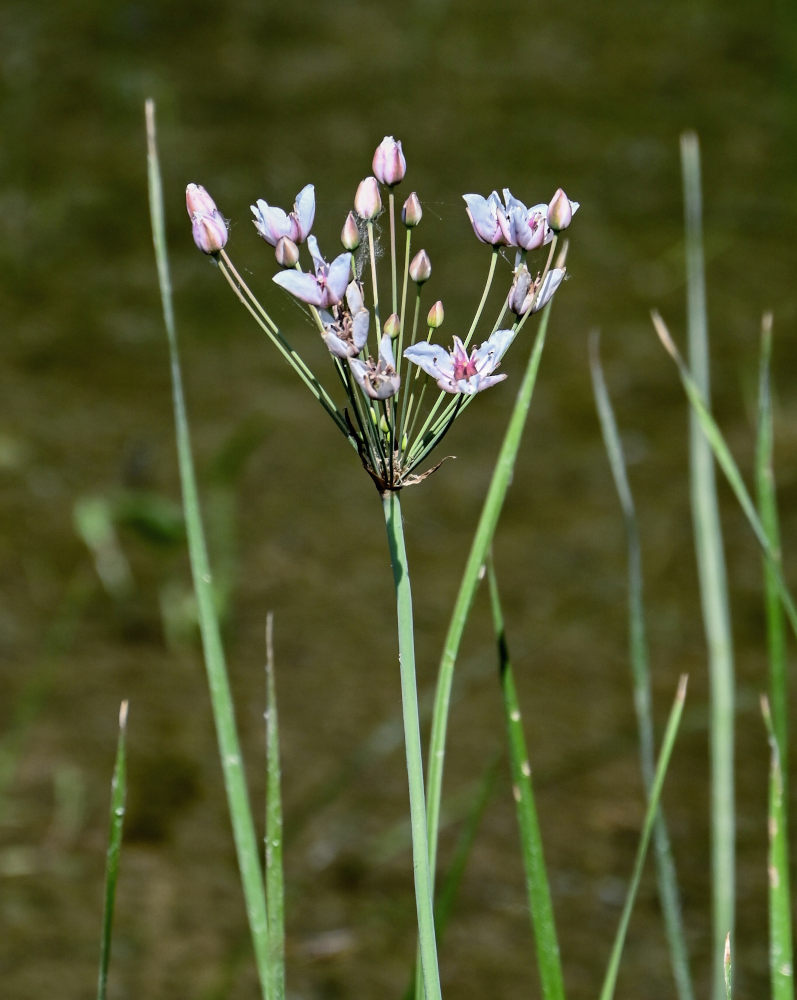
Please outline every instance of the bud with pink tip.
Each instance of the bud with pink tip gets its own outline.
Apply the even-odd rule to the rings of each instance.
[[[356,219],[353,212],[349,212],[341,233],[341,241],[344,248],[349,251],[355,251],[360,245],[360,235]]]
[[[372,175],[360,182],[355,197],[354,204],[355,210],[362,219],[370,221],[382,210],[382,204],[377,179]]]
[[[275,248],[275,257],[279,265],[284,268],[294,268],[299,260],[299,251],[295,242],[285,235],[279,239]]]
[[[402,221],[407,228],[411,228],[416,226],[420,223],[422,216],[422,209],[420,201],[416,193],[412,192],[406,200],[403,206],[401,215]]]
[[[579,203],[570,201],[564,191],[559,187],[549,203],[547,211],[547,223],[551,230],[557,233],[566,229],[571,223],[573,214],[579,208]]]
[[[228,237],[228,232],[226,223],[208,192],[200,185],[191,183],[186,187],[186,207],[192,223],[192,233],[195,244],[203,253],[210,255],[216,255],[225,247]]]
[[[431,263],[428,255],[425,250],[420,250],[414,257],[409,266],[409,274],[411,279],[420,286],[427,281],[431,274]]]
[[[444,309],[442,301],[438,300],[430,309],[427,316],[427,324],[430,329],[437,329],[442,325],[444,318]]]
[[[383,328],[383,332],[389,336],[393,341],[398,336],[401,328],[401,323],[400,318],[397,313],[392,313],[385,322]]]
[[[392,136],[387,136],[382,140],[373,157],[373,172],[378,181],[387,186],[392,187],[399,183],[404,177],[406,172],[406,160],[403,154],[401,140],[396,141]]]

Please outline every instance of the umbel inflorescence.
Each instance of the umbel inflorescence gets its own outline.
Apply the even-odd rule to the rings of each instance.
[[[475,235],[493,251],[484,292],[465,336],[454,335],[451,348],[434,343],[444,319],[443,303],[437,300],[427,311],[423,332],[419,332],[422,291],[431,274],[431,263],[425,249],[413,250],[414,236],[423,214],[417,193],[410,193],[399,212],[404,234],[403,263],[399,269],[395,189],[405,178],[406,164],[401,142],[386,136],[373,155],[373,174],[360,182],[341,233],[342,253],[327,261],[312,234],[315,212],[315,189],[310,183],[301,190],[290,213],[261,199],[251,206],[256,233],[273,248],[280,270],[272,280],[305,305],[330,354],[331,364],[346,400],[343,409],[287,340],[236,270],[225,249],[228,237],[227,223],[204,187],[188,184],[186,202],[197,248],[214,258],[231,288],[354,447],[381,495],[421,481],[439,466],[417,473],[475,394],[505,379],[499,364],[525,321],[549,302],[565,278],[565,267],[552,265],[559,233],[568,227],[578,206],[559,188],[549,203],[528,207],[504,188],[503,196],[467,194],[463,197]],[[501,314],[480,346],[473,346],[502,247],[515,247],[514,267]],[[386,210],[389,216],[389,285],[388,307],[381,300],[378,267],[386,258],[377,252],[374,220]],[[527,255],[547,245],[549,251],[541,269],[529,268]],[[439,391],[435,394],[423,373],[432,377]],[[414,291],[411,309],[407,303],[410,286]]]

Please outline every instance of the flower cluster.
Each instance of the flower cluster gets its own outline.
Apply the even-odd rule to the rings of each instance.
[[[272,247],[280,269],[272,280],[308,308],[347,396],[342,410],[298,352],[293,349],[232,264],[226,252],[227,226],[210,196],[199,185],[189,184],[185,198],[197,247],[215,259],[230,285],[359,453],[361,461],[382,494],[419,481],[430,473],[416,473],[473,396],[508,377],[497,369],[526,319],[547,306],[565,278],[565,267],[552,265],[558,234],[569,226],[578,207],[560,188],[549,202],[527,206],[504,188],[503,199],[494,191],[486,198],[476,194],[464,194],[467,213],[477,239],[493,248],[487,285],[467,335],[452,335],[453,346],[447,349],[431,341],[445,319],[440,300],[427,311],[425,337],[418,332],[423,287],[432,275],[432,263],[425,249],[411,250],[423,213],[418,193],[411,191],[398,212],[394,191],[405,178],[407,165],[401,142],[387,135],[374,152],[371,174],[360,182],[341,232],[342,252],[328,262],[311,232],[315,218],[315,187],[310,183],[300,190],[290,213],[259,198],[251,207],[257,234]],[[498,255],[508,246],[517,252],[501,315],[479,347],[472,346],[494,278]],[[383,323],[378,266],[386,257],[378,248],[374,219],[388,211],[390,277],[390,311]],[[540,269],[530,269],[526,255],[549,245],[547,259]],[[431,377],[441,392],[423,411],[428,382],[418,377],[423,373]],[[399,272],[397,216],[404,229],[403,274]],[[301,267],[302,246],[309,252],[309,267]],[[372,330],[375,355],[369,346]]]

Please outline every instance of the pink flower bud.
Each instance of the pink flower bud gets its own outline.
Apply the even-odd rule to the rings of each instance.
[[[395,339],[399,334],[401,325],[399,315],[393,312],[384,323],[383,332],[389,335],[391,339]]]
[[[573,212],[573,205],[567,197],[563,189],[559,188],[554,195],[547,209],[547,218],[548,226],[555,232],[559,232],[567,228],[571,223]]]
[[[437,329],[442,325],[444,318],[444,309],[442,301],[438,300],[430,309],[427,316],[427,324],[430,329]]]
[[[294,268],[299,259],[299,251],[295,242],[288,237],[281,237],[278,241],[275,248],[275,257],[279,265],[284,268]]]
[[[374,176],[369,176],[360,182],[355,197],[354,204],[355,210],[362,219],[369,221],[375,217],[381,210],[382,206],[381,198],[377,181]]]
[[[192,233],[195,244],[203,253],[210,255],[218,254],[225,247],[228,237],[228,232],[226,223],[211,197],[202,186],[192,183],[187,186],[186,193],[186,207],[192,223]]]
[[[412,192],[406,200],[402,209],[402,221],[407,228],[411,228],[417,226],[420,222],[423,214],[421,204],[416,193]]]
[[[411,279],[416,283],[421,285],[428,280],[431,274],[431,263],[428,255],[425,250],[420,250],[414,257],[409,266],[409,274]]]
[[[349,211],[341,235],[341,241],[344,248],[349,251],[355,251],[359,246],[361,241],[356,219],[353,213]]]
[[[401,140],[397,141],[391,136],[387,136],[382,140],[373,157],[373,171],[378,181],[390,187],[396,186],[404,177],[406,172],[406,160],[403,154]]]

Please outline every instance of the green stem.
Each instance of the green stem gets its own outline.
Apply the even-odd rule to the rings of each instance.
[[[436,950],[431,869],[427,830],[421,745],[416,683],[412,600],[399,497],[398,493],[389,490],[383,497],[383,507],[396,593],[399,653],[406,755],[408,776],[414,876],[421,963],[426,1000],[442,1000]]]

